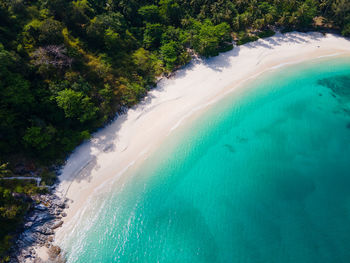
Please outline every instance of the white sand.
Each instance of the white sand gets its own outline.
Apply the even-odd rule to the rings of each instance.
[[[324,36],[318,33],[293,33],[283,35],[279,34],[269,38],[244,45],[211,59],[194,61],[183,69],[179,70],[173,78],[161,80],[156,89],[152,90],[141,103],[93,135],[92,139],[80,145],[69,158],[63,168],[58,192],[74,201],[66,212],[68,216],[64,219],[65,223],[58,231],[56,239],[66,238],[69,233],[70,226],[77,223],[79,213],[84,207],[89,205],[88,198],[93,198],[97,191],[108,188],[112,181],[120,180],[121,174],[136,162],[140,163],[148,153],[155,149],[170,132],[181,124],[183,120],[223,97],[228,92],[238,88],[244,88],[243,82],[256,76],[267,70],[272,70],[280,66],[317,58],[325,56],[342,55],[350,55],[350,41],[335,35],[328,34]]]

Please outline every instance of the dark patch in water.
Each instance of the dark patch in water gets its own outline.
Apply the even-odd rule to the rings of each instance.
[[[319,96],[323,96],[320,92],[319,95]]]
[[[243,143],[248,141],[248,139],[243,137],[237,136],[237,138],[238,142]]]
[[[150,242],[154,246],[160,246],[162,242],[159,238],[157,230],[162,228],[163,225],[167,226],[167,240],[182,240],[182,243],[186,243],[186,248],[190,251],[197,251],[196,255],[200,260],[200,262],[217,262],[218,258],[218,247],[216,243],[215,238],[201,211],[194,206],[189,202],[179,197],[177,201],[180,205],[174,211],[172,207],[165,206],[164,208],[160,207],[161,212],[145,222],[145,234],[139,237],[146,239],[145,243]],[[144,253],[144,259],[147,259],[148,254]],[[151,262],[148,260],[141,260],[141,262]],[[169,262],[167,259],[161,262]],[[144,247],[145,251],[150,248]],[[201,236],[201,240],[197,238]],[[176,223],[181,221],[181,224]]]
[[[346,127],[349,129],[350,129],[350,122],[349,122]]]
[[[288,171],[282,176],[276,177],[272,183],[272,185],[275,184],[275,191],[277,195],[278,193],[279,198],[286,200],[293,200],[301,202],[304,202],[309,195],[314,192],[316,187],[314,182],[311,177],[300,174],[296,171],[292,172],[293,171]]]
[[[350,110],[346,108],[343,108],[343,110],[346,114],[350,115]]]
[[[326,87],[332,90],[333,93],[332,96],[335,97],[335,95],[345,98],[350,99],[350,76],[346,75],[341,76],[326,78],[325,78],[318,81],[318,84]]]
[[[225,144],[224,147],[228,149],[228,151],[232,152],[230,153],[235,153],[235,150],[233,146],[229,144]]]

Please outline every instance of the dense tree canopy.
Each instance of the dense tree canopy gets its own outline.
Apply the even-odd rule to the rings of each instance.
[[[314,17],[322,17],[324,24],[330,24],[345,35],[349,35],[350,27],[350,7],[349,0],[306,1],[296,0],[235,1],[229,0],[210,1],[197,0],[121,1],[105,0],[101,1],[91,0],[38,0],[30,1],[20,0],[12,1],[0,0],[0,68],[1,106],[0,111],[1,161],[6,161],[6,157],[14,152],[48,161],[64,156],[67,150],[71,150],[85,136],[81,136],[82,132],[91,131],[100,126],[125,106],[129,106],[137,102],[155,82],[157,76],[173,70],[189,61],[191,49],[204,57],[215,56],[220,52],[232,48],[232,36],[238,37],[238,44],[256,39],[273,26],[286,30],[298,29],[305,30],[312,28]],[[42,149],[45,155],[40,156],[35,149]]]
[[[350,37],[350,0],[167,0],[130,0],[126,1],[108,0],[14,0],[0,0],[0,164],[13,160],[12,156],[19,156],[47,164],[62,158],[93,131],[115,116],[115,113],[138,102],[155,83],[158,76],[166,74],[187,63],[193,52],[205,57],[214,56],[221,52],[232,48],[233,38],[240,44],[262,37],[272,35],[275,28],[282,30],[307,30],[321,28],[330,28]],[[0,218],[10,217],[18,213],[11,210],[4,212],[0,209]],[[0,188],[0,200],[8,200],[6,191]]]

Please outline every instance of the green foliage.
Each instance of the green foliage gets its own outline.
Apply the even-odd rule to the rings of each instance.
[[[62,33],[63,27],[62,23],[58,21],[51,18],[48,18],[41,22],[39,28],[38,27],[39,32],[40,32],[37,40],[39,45],[60,44],[63,42],[63,37]],[[33,38],[35,37],[34,35]]]
[[[8,258],[8,251],[12,245],[13,235],[16,230],[22,222],[24,214],[29,210],[30,204],[24,199],[22,197],[18,198],[14,197],[13,193],[18,193],[22,196],[30,195],[40,193],[43,191],[40,188],[36,187],[35,182],[22,181],[16,180],[0,180],[0,226],[1,224],[0,233],[0,260],[2,263],[4,259]]]
[[[198,33],[194,38],[193,45],[195,51],[202,55],[206,57],[214,56],[218,55],[220,49],[228,45],[231,45],[230,26],[226,23],[222,23],[214,26],[210,20],[206,20],[203,24],[196,22],[195,29]]]
[[[42,184],[51,186],[52,185],[56,182],[57,178],[55,173],[47,170],[46,170],[42,172],[40,176],[41,176],[42,180]]]
[[[237,45],[241,45],[251,42],[255,41],[259,38],[257,36],[249,34],[243,31],[242,31],[238,34],[238,38]]]
[[[120,35],[116,32],[112,30],[114,29],[108,28],[105,32],[104,40],[105,42],[106,47],[110,50],[115,50],[119,48],[121,44],[121,40]]]
[[[348,37],[350,37],[350,23],[346,25],[345,25],[342,31],[342,35]]]
[[[268,30],[270,29],[263,31],[258,33],[258,37],[261,38],[265,38],[270,37],[276,34],[275,33],[273,30]]]
[[[0,167],[0,178],[2,177],[6,177],[12,175],[12,173],[8,168],[8,163],[3,163],[5,164],[1,164]]]
[[[52,126],[49,126],[45,128],[34,126],[33,126],[29,128],[28,127],[23,137],[23,140],[26,146],[30,148],[34,149],[38,151],[42,150],[48,147],[51,142],[56,131]]]
[[[173,25],[180,25],[180,23],[183,13],[183,11],[178,2],[174,0],[160,0],[159,3],[160,14],[167,23]]]
[[[333,0],[335,1],[331,1],[330,6],[331,4],[331,9],[334,21],[339,25],[342,27],[348,23],[350,23],[350,0]]]
[[[96,114],[98,110],[91,101],[89,97],[85,96],[82,92],[78,92],[71,89],[65,89],[59,92],[57,98],[56,96],[57,105],[64,110],[65,116],[68,118],[74,118],[78,119],[82,123],[90,120],[96,117]]]
[[[307,0],[299,6],[296,12],[297,22],[295,23],[301,27],[301,28],[310,26],[312,22],[314,17],[316,16],[317,12],[316,2],[312,0]]]
[[[138,11],[138,12],[142,17],[145,22],[150,23],[156,23],[161,22],[160,10],[159,9],[157,5],[148,5],[141,7]]]
[[[236,31],[240,31],[245,29],[251,25],[252,24],[254,20],[253,15],[251,12],[247,11],[234,17],[233,22],[233,29]]]
[[[147,23],[145,29],[144,33],[144,37],[143,41],[146,48],[151,49],[155,49],[159,47],[160,45],[162,35],[163,31],[163,27],[161,24],[157,23],[158,24],[153,24]]]
[[[165,63],[167,69],[171,71],[172,70],[173,70],[175,66],[178,59],[178,45],[175,41],[171,41],[161,46],[160,51],[162,58]]]
[[[154,81],[155,77],[159,75],[162,71],[161,62],[156,56],[149,51],[144,49],[145,48],[141,48],[137,50],[132,54],[133,63],[136,65],[137,69],[138,67],[138,72],[148,84],[152,84]]]
[[[124,18],[122,14],[118,12],[110,12],[98,15],[92,19],[90,21],[86,29],[86,33],[93,46],[102,48],[101,43],[100,44],[102,38],[103,40],[106,33],[106,30],[110,30],[110,32],[113,32],[119,34],[123,33],[125,31],[126,27]]]

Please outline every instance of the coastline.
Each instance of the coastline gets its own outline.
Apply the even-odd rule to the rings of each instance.
[[[244,83],[267,71],[286,65],[294,64],[326,56],[345,55],[350,55],[350,41],[338,36],[330,34],[324,36],[319,33],[300,33],[292,32],[284,35],[280,34],[236,47],[232,50],[210,59],[192,61],[189,65],[175,73],[173,78],[161,80],[156,89],[150,91],[145,99],[138,105],[119,117],[109,125],[96,133],[90,140],[79,146],[69,158],[63,168],[56,194],[74,201],[69,203],[69,207],[66,211],[67,217],[63,218],[64,224],[56,234],[56,242],[60,242],[79,219],[79,212],[83,209],[90,198],[100,191],[106,191],[110,181],[122,180],[122,174],[133,165],[139,165],[145,157],[157,148],[168,135],[190,117],[194,117],[229,93],[239,88],[244,88]],[[45,251],[41,249],[36,251],[40,257],[44,257]]]

